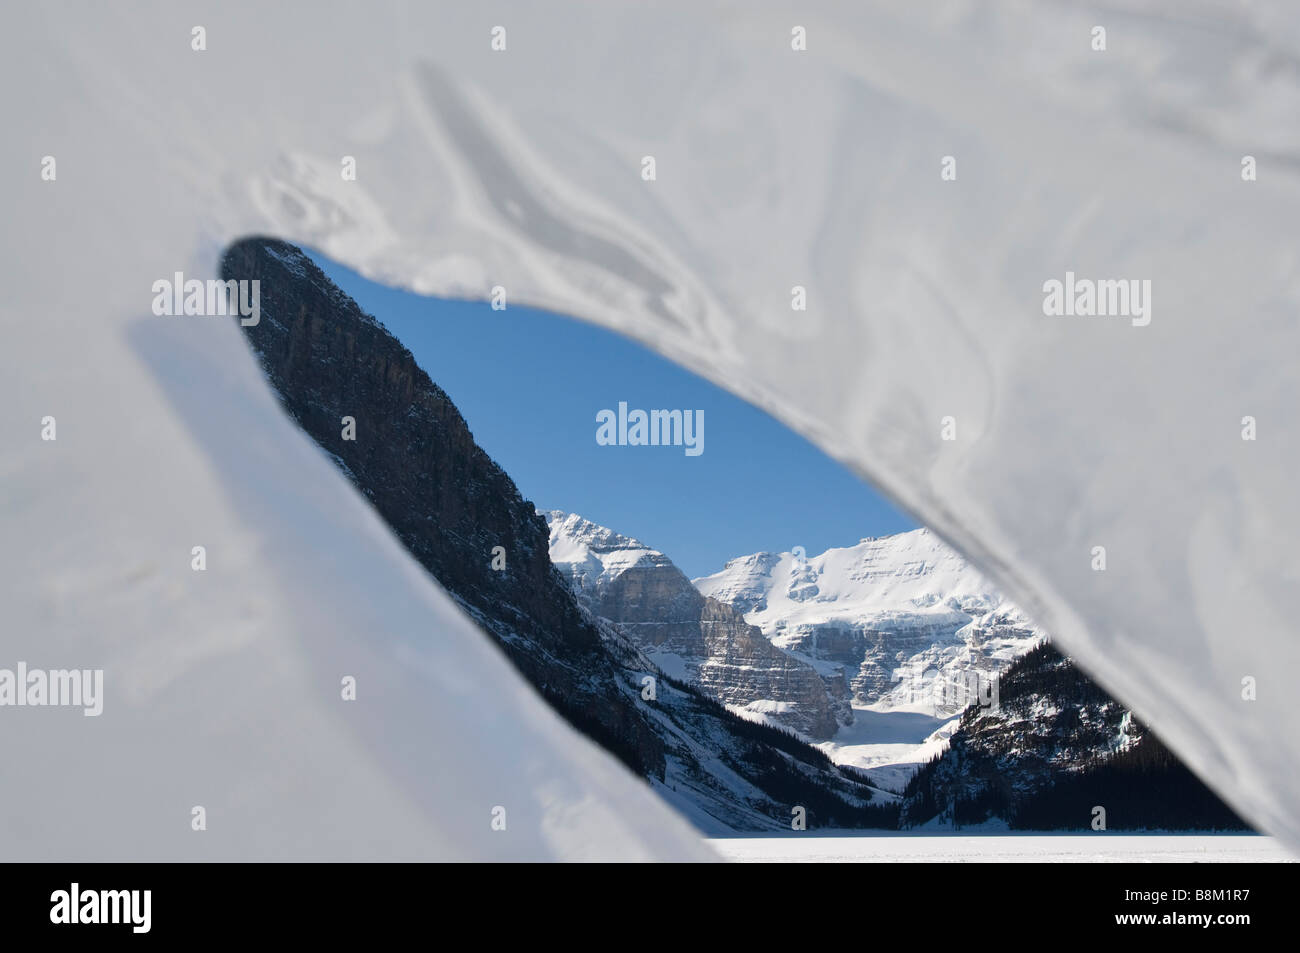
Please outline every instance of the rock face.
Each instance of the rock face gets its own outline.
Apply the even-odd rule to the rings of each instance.
[[[576,515],[554,510],[548,514],[551,561],[568,576],[580,600],[596,615],[614,624],[653,661],[669,674],[697,685],[706,695],[728,705],[751,710],[817,741],[830,738],[840,726],[826,684],[813,666],[772,645],[759,629],[747,623],[737,609],[702,594],[664,554]]]
[[[776,645],[827,674],[837,673],[840,702],[887,707],[921,704],[935,681],[965,682],[974,671],[990,675],[1004,668],[1045,636],[975,570],[927,529],[862,542],[808,558],[801,553],[762,553],[732,559],[719,573],[693,581],[702,593],[732,606]]]
[[[576,600],[568,580],[551,564],[547,524],[509,478],[476,444],[462,415],[398,340],[339,289],[298,249],[277,240],[247,240],[230,247],[223,260],[223,278],[261,281],[261,321],[242,329],[285,409],[366,497],[408,550],[493,638],[527,679],[570,723],[623,760],[706,831],[789,829],[792,804],[806,807],[810,826],[894,826],[896,809],[857,777],[834,766],[823,753],[776,729],[744,721],[686,683],[674,683],[616,627],[595,617]],[[683,602],[679,622],[702,626],[704,599],[687,583],[676,587]],[[637,614],[634,576],[628,578],[622,600],[630,614]],[[711,620],[744,628],[726,608],[718,605]],[[642,613],[641,622],[657,622],[653,613]],[[675,622],[662,627],[670,639]]]
[[[1050,644],[1042,644],[1012,665],[1002,676],[997,707],[973,705],[965,711],[946,751],[920,770],[907,785],[899,822],[907,827],[929,824],[947,827],[996,822],[1023,829],[1093,829],[1096,807],[1104,807],[1106,829],[1243,829],[1247,826],[1191,773],[1124,706],[1114,700]]]
[[[598,634],[574,604],[547,557],[547,527],[504,472],[478,447],[457,408],[417,365],[412,355],[376,320],[363,312],[298,250],[284,243],[249,241],[230,248],[223,264],[226,275],[261,280],[261,322],[243,329],[288,412],[333,458],[384,518],[411,553],[497,637],[517,667],[573,724],[582,726],[640,773],[662,777],[665,767],[663,746],[640,712],[616,688],[614,667]],[[494,548],[502,547],[506,568],[493,570]],[[353,419],[355,439],[344,439],[344,417]]]

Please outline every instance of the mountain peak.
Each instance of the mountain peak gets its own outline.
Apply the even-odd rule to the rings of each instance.
[[[790,728],[812,738],[827,739],[838,729],[836,710],[823,679],[814,667],[775,647],[733,607],[703,595],[666,555],[575,514],[549,511],[551,562],[568,578],[577,598],[594,614],[616,627],[668,675],[694,684],[708,696],[758,719]],[[852,717],[842,705],[844,717]]]
[[[665,555],[634,538],[623,535],[574,513],[568,513],[562,510],[551,510],[544,514],[550,531],[549,544],[551,562],[568,574],[580,592],[598,583],[608,583],[630,569],[640,567],[675,567]]]

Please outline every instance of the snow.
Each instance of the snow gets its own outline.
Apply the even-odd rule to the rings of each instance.
[[[254,233],[305,243],[375,278],[422,293],[483,297],[501,283],[511,298],[620,329],[771,412],[879,486],[964,554],[1249,819],[1300,847],[1300,653],[1293,612],[1300,581],[1298,378],[1275,363],[1300,352],[1299,131],[1300,79],[1283,65],[1300,54],[1300,22],[1289,5],[1133,0],[1106,8],[1110,49],[1088,48],[1095,12],[1069,5],[913,4],[799,12],[810,48],[792,53],[788,4],[583,5],[580,17],[524,3],[485,17],[474,5],[373,4],[321,14],[313,5],[233,3],[202,10],[208,50],[190,49],[191,21],[161,2],[122,18],[108,5],[15,6],[0,40],[0,78],[10,90],[0,168],[4,199],[0,449],[0,604],[9,659],[106,668],[104,716],[71,723],[48,709],[0,719],[6,858],[697,855],[690,833],[640,784],[553,719],[301,435],[280,416],[231,320],[150,315],[150,282],[176,272],[213,279],[223,245]],[[1152,324],[1042,315],[1040,288],[1066,272],[1153,280]],[[508,837],[487,838],[488,810],[517,804]],[[334,693],[342,672],[359,673],[360,698],[345,710]],[[189,830],[189,805],[209,807],[210,831]],[[509,52],[490,52],[489,28],[508,24]],[[189,573],[190,546],[208,546],[208,572]],[[809,288],[809,311],[788,310],[793,284]],[[58,442],[38,440],[41,416],[58,417]],[[1244,154],[1259,158],[1259,181],[1240,180]],[[939,180],[940,158],[957,156],[958,180]],[[43,155],[58,157],[57,182],[39,179]],[[357,157],[357,182],[339,178],[341,156]],[[1244,415],[1257,418],[1259,440],[1239,439]],[[639,177],[644,154],[657,157],[657,181]],[[1096,545],[1107,547],[1107,571],[1090,569]],[[955,417],[957,440],[939,439],[944,417]]]
[[[594,586],[599,582],[609,582],[624,572],[639,565],[669,563],[668,557],[636,540],[589,521],[579,515],[553,510],[546,513],[549,529],[548,549],[552,563],[562,567],[584,586]]]
[[[1005,612],[1028,626],[1021,612],[1003,598],[994,585],[927,529],[862,541],[854,547],[832,548],[817,556],[763,553],[731,560],[722,571],[693,581],[703,594],[737,606],[762,605],[746,614],[746,621],[761,628],[774,644],[790,649],[801,631],[834,623],[882,632],[903,628],[931,628],[959,635],[974,614]],[[1024,653],[1042,634],[1034,634],[990,653],[1004,664]],[[825,662],[800,654],[826,671]]]
[[[931,708],[874,704],[869,706],[854,705],[854,724],[841,727],[833,739],[816,745],[837,763],[860,768],[869,775],[873,783],[887,790],[900,793],[917,768],[943,752],[960,721],[960,716],[936,716]]]
[[[916,767],[942,751],[956,724],[956,713],[936,717],[933,679],[941,676],[953,683],[978,667],[1003,668],[1044,637],[990,581],[927,529],[863,540],[851,547],[833,548],[822,554],[762,553],[734,558],[719,572],[693,581],[701,592],[741,608],[752,607],[745,617],[775,644],[829,676],[841,673],[851,682],[859,669],[814,655],[803,643],[810,631],[826,627],[835,635],[847,631],[891,634],[895,683],[871,704],[853,703],[854,723],[840,728],[833,739],[818,745],[835,761],[863,768],[880,784],[898,791]],[[990,630],[976,627],[995,619],[1018,627],[1019,636],[1007,637],[1003,626]],[[902,651],[915,635],[920,646],[913,654]],[[911,674],[929,679],[918,686]]]
[[[693,581],[702,593],[726,601],[761,593],[767,601],[767,609],[754,615],[756,621],[778,615],[798,621],[805,617],[818,621],[847,611],[877,614],[903,607],[910,611],[930,610],[948,616],[960,605],[995,606],[1004,602],[994,586],[928,529],[862,541],[853,547],[833,548],[819,555],[799,557],[792,553],[758,554],[731,560],[722,571]],[[795,580],[811,579],[819,590],[815,596],[800,599]],[[938,603],[936,593],[948,595],[944,603]]]
[[[1247,863],[1294,862],[1294,858],[1277,839],[1257,835],[1185,834],[1122,834],[1104,831],[1086,835],[1063,835],[992,831],[988,833],[939,834],[870,834],[849,836],[794,834],[777,837],[715,837],[708,842],[728,861],[747,863],[831,862],[882,863],[914,862],[975,863]]]

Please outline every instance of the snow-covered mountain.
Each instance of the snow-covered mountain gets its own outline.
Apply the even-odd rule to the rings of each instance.
[[[918,766],[945,749],[963,710],[983,691],[985,704],[994,704],[999,673],[1045,637],[977,571],[927,529],[867,540],[808,558],[803,552],[759,553],[732,559],[721,572],[688,582],[667,555],[635,539],[562,510],[548,513],[550,558],[592,614],[612,624],[659,667],[747,717],[793,729],[821,746],[834,760],[866,770],[879,784],[899,790]]]
[[[972,697],[959,691],[997,683],[994,676],[1044,636],[982,576],[927,529],[876,539],[809,558],[802,553],[759,553],[731,560],[721,572],[689,583],[663,552],[576,515],[554,510],[548,514],[550,557],[592,613],[614,624],[661,668],[739,711],[798,731],[816,741],[833,742],[828,751],[863,767],[921,761],[946,740],[945,723],[956,717]],[[857,735],[878,734],[870,725],[851,732],[855,709],[898,710],[935,716],[919,726],[920,734],[884,751],[840,753],[840,746],[859,747]]]
[[[807,557],[803,552],[760,553],[733,559],[718,573],[694,580],[699,591],[740,611],[778,647],[812,664],[828,678],[842,677],[854,705],[881,709],[931,707],[938,685],[970,685],[973,672],[992,677],[1045,636],[982,575],[927,528],[884,537],[862,539],[857,545]]]
[[[694,684],[717,701],[818,740],[830,739],[843,721],[853,720],[843,679],[835,675],[829,685],[814,665],[772,644],[758,628],[746,622],[741,611],[701,594],[665,554],[582,517],[556,510],[548,513],[550,561],[567,576],[578,600],[596,616],[613,624],[665,673]]]

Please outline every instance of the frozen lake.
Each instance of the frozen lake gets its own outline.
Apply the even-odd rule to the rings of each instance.
[[[1293,862],[1295,858],[1274,838],[1253,835],[1102,833],[1088,835],[1022,834],[873,834],[846,836],[795,834],[772,837],[711,838],[707,842],[730,862],[1060,862],[1067,863],[1146,862]]]

